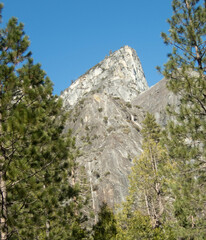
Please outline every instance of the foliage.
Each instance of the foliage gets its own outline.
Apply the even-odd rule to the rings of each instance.
[[[121,240],[138,240],[155,239],[153,240],[167,239],[165,234],[164,234],[160,228],[153,228],[150,217],[149,216],[144,214],[138,210],[136,208],[135,210],[131,208],[133,201],[131,203],[131,199],[127,198],[127,200],[122,206],[122,210],[118,212],[116,216],[117,222],[117,235],[116,239]]]
[[[129,194],[126,202],[123,204],[122,209],[118,215],[118,232],[120,239],[172,239],[168,229],[167,231],[165,222],[170,220],[166,214],[169,210],[168,205],[169,205],[168,190],[169,179],[168,177],[173,171],[173,167],[169,160],[168,155],[166,150],[160,141],[161,137],[161,131],[159,126],[156,122],[154,116],[148,113],[143,122],[142,134],[143,136],[143,151],[140,157],[135,159],[129,179],[130,181]]]
[[[25,35],[22,22],[19,25],[16,18],[11,18],[5,28],[0,30],[0,187],[1,195],[0,199],[1,209],[0,215],[1,221],[1,240],[14,239],[82,239],[85,234],[78,223],[79,219],[74,213],[73,198],[78,195],[78,190],[75,186],[71,186],[68,181],[68,176],[70,167],[73,160],[73,153],[75,146],[75,142],[70,134],[63,134],[64,125],[67,115],[63,112],[61,100],[52,94],[52,83],[41,68],[40,64],[34,64],[31,56],[31,52],[28,52],[29,42],[28,36]]]
[[[205,182],[206,176],[206,121],[206,49],[206,2],[195,0],[173,0],[172,6],[173,8],[173,15],[169,21],[170,27],[169,34],[162,33],[162,36],[166,44],[173,46],[172,53],[168,55],[169,58],[164,67],[163,75],[169,80],[168,87],[171,91],[179,97],[180,101],[179,107],[170,107],[168,110],[170,114],[175,120],[168,123],[168,135],[166,141],[168,148],[170,157],[176,165],[177,172],[173,179],[175,183],[171,187],[174,200],[174,216],[176,220],[172,223],[178,239],[206,239],[206,213],[205,208],[206,200],[205,196],[206,186]]]
[[[93,238],[95,240],[114,240],[117,233],[116,225],[116,221],[114,215],[112,211],[107,205],[106,203],[103,203],[100,209],[98,216],[98,222],[94,225],[93,230],[94,231]]]

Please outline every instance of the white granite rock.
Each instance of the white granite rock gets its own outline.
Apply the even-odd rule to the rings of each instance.
[[[125,46],[111,54],[98,64],[89,70],[83,75],[76,80],[71,86],[62,92],[61,97],[63,98],[64,106],[67,106],[67,108],[76,104],[80,100],[88,93],[99,90],[100,91],[111,96],[118,97],[128,102],[135,98],[139,93],[144,91],[148,89],[148,87],[140,61],[136,53],[136,51],[128,46]]]

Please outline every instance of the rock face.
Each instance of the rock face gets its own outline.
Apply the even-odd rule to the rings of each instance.
[[[116,204],[122,202],[125,198],[128,192],[128,175],[131,169],[133,159],[141,154],[141,123],[147,111],[154,113],[159,123],[164,125],[166,121],[165,112],[164,110],[166,105],[175,101],[173,97],[166,88],[166,80],[163,80],[153,87],[149,89],[139,60],[134,50],[126,46],[112,54],[94,67],[78,79],[67,89],[62,94],[64,105],[70,112],[70,116],[67,122],[65,129],[71,128],[76,138],[76,143],[82,155],[77,159],[79,165],[85,167],[91,192],[93,210],[96,214],[102,201],[106,201],[112,208]]]
[[[168,117],[166,113],[165,108],[169,105],[173,105],[177,106],[178,104],[178,98],[171,92],[167,89],[167,79],[164,78],[155,85],[150,88],[146,91],[140,94],[135,98],[132,100],[131,104],[134,105],[139,105],[145,112],[149,112],[153,114],[155,116],[157,123],[165,127],[168,120]]]

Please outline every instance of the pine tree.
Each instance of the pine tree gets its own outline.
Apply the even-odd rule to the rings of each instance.
[[[139,158],[134,159],[134,164],[132,168],[132,171],[129,177],[130,182],[129,193],[126,203],[123,204],[123,209],[118,218],[123,234],[127,239],[170,239],[165,227],[166,226],[165,222],[170,220],[168,212],[169,211],[168,204],[170,203],[168,189],[168,178],[171,173],[172,175],[173,167],[169,160],[167,152],[160,140],[161,140],[161,131],[160,127],[156,122],[154,116],[148,112],[143,123],[142,133],[143,137],[143,152]],[[162,228],[165,228],[163,233]]]
[[[100,209],[98,216],[98,222],[94,225],[93,230],[94,231],[93,238],[95,240],[111,240],[116,239],[117,230],[116,227],[116,221],[114,215],[112,211],[107,205],[106,203],[103,203]]]
[[[142,133],[143,137],[143,151],[140,157],[134,160],[134,165],[132,168],[132,172],[130,176],[130,193],[132,198],[136,198],[135,203],[137,206],[138,210],[149,216],[152,221],[154,228],[158,227],[163,224],[163,215],[165,211],[165,205],[166,205],[164,197],[165,196],[166,186],[167,181],[166,176],[171,169],[172,166],[170,164],[166,149],[163,146],[160,141],[161,135],[161,131],[159,126],[156,122],[154,116],[148,112],[143,123]]]
[[[0,217],[1,223],[0,232],[1,240],[16,239],[82,239],[85,235],[84,231],[79,225],[79,219],[74,213],[72,199],[78,194],[78,190],[68,182],[68,176],[70,167],[73,160],[72,152],[75,147],[74,140],[69,134],[63,134],[64,125],[67,115],[63,112],[62,105],[62,101],[52,94],[52,83],[41,68],[40,64],[34,64],[31,54],[28,50],[29,44],[29,40],[24,32],[22,22],[19,25],[16,18],[11,18],[5,28],[0,30],[0,194],[0,202],[1,206]]]
[[[168,87],[173,93],[180,97],[180,106],[170,107],[169,112],[175,121],[168,123],[168,134],[167,143],[170,156],[176,164],[177,170],[176,178],[174,179],[175,183],[172,187],[173,191],[174,205],[174,215],[176,219],[175,226],[178,239],[205,239],[206,235],[206,200],[205,196],[206,188],[206,133],[206,37],[206,2],[197,0],[173,0],[172,4],[173,12],[173,16],[168,21],[170,25],[169,35],[163,33],[162,36],[166,44],[171,45],[173,48],[168,60],[164,67],[163,75],[169,80]]]
[[[121,240],[144,240],[151,239],[155,240],[168,239],[173,239],[171,238],[166,238],[166,236],[160,228],[153,228],[150,217],[137,210],[131,209],[131,207],[129,199],[127,199],[127,201],[122,205],[122,209],[121,211],[117,213],[116,217],[117,221],[117,235],[116,239]]]

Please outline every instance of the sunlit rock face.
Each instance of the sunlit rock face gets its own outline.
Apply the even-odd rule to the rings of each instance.
[[[165,108],[167,104],[174,102],[174,96],[169,93],[166,87],[166,80],[163,80],[153,87],[149,89],[138,57],[136,53],[132,48],[126,46],[113,53],[76,80],[70,87],[63,91],[62,96],[64,107],[70,111],[69,117],[64,130],[71,128],[76,139],[76,144],[79,149],[81,154],[77,159],[80,167],[84,167],[87,175],[89,188],[91,193],[92,208],[97,215],[99,207],[103,201],[107,202],[111,208],[118,204],[124,201],[128,193],[128,189],[129,183],[128,178],[134,158],[138,157],[142,153],[141,144],[142,140],[141,133],[141,124],[147,111],[151,112],[157,117],[158,123],[165,125],[166,121]]]
[[[74,82],[70,87],[63,91],[61,95],[64,100],[64,105],[68,105],[73,106],[82,98],[88,93],[92,91],[100,91],[111,96],[115,97],[119,97],[126,101],[131,101],[139,93],[145,91],[148,87],[143,71],[140,61],[134,49],[127,46],[125,46],[111,54],[98,64],[89,70],[83,75]]]

